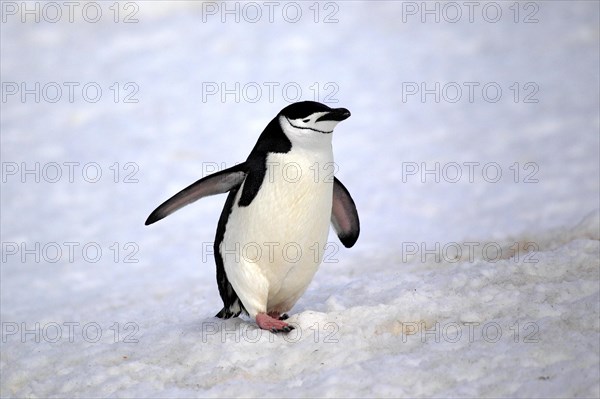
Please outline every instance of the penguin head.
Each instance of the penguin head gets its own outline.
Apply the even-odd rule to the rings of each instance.
[[[293,144],[300,143],[307,143],[331,142],[331,134],[338,123],[348,118],[351,114],[346,108],[331,108],[324,104],[312,101],[304,101],[291,104],[280,111],[278,118],[283,131]]]

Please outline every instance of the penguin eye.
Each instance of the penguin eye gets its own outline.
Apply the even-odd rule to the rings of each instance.
[[[304,123],[308,123],[310,120],[311,119],[307,118],[303,120]]]

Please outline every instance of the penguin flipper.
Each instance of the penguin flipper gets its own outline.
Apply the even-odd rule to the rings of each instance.
[[[236,187],[240,186],[246,177],[246,165],[243,163],[235,166],[202,178],[179,192],[156,208],[149,216],[144,225],[149,225],[160,220],[181,208],[203,197],[219,194],[227,192]]]
[[[338,179],[334,177],[333,192],[333,198],[331,222],[340,240],[345,247],[350,248],[356,243],[360,232],[360,226],[359,219],[355,204],[347,189]]]

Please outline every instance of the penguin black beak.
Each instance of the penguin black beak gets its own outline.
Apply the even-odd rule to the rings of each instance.
[[[337,109],[333,109],[326,114],[317,119],[316,122],[332,120],[333,121],[342,121],[346,119],[351,115],[350,111],[344,108],[335,108]]]

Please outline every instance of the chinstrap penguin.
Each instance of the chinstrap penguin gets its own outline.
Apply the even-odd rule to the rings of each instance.
[[[145,224],[149,225],[202,197],[229,192],[218,223],[214,244],[218,288],[225,307],[215,316],[222,318],[236,317],[243,312],[255,319],[259,327],[274,332],[287,332],[294,328],[284,321],[289,311],[307,288],[322,260],[331,222],[344,247],[352,247],[358,239],[360,229],[358,215],[354,202],[346,188],[333,174],[332,132],[337,124],[351,115],[346,108],[332,108],[317,102],[305,101],[292,104],[280,111],[264,130],[245,162],[203,178],[171,197],[150,214]]]

